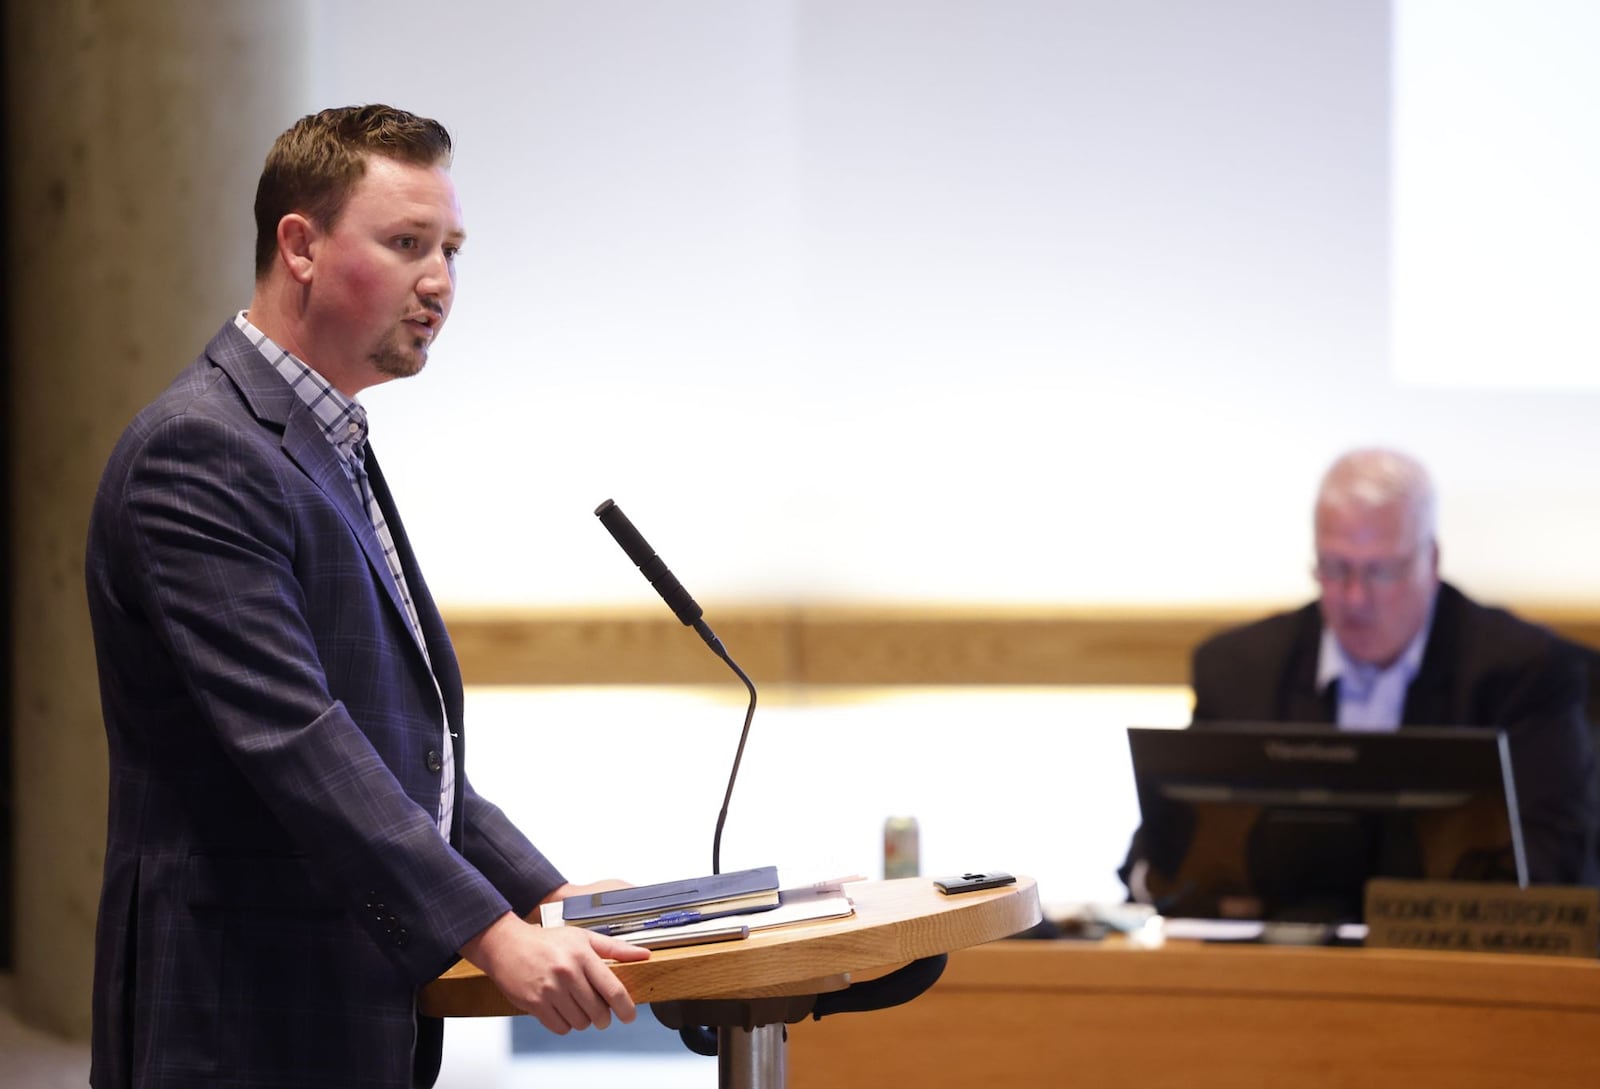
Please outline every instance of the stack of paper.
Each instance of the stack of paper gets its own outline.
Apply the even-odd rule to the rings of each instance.
[[[850,916],[854,911],[853,904],[843,889],[844,883],[861,878],[842,878],[777,891],[778,904],[751,910],[740,910],[673,919],[665,913],[654,917],[607,925],[615,935],[625,940],[650,943],[670,935],[724,934],[731,924],[738,924],[752,931],[801,922]],[[583,897],[544,904],[541,909],[541,920],[544,926],[584,925],[564,916],[574,899],[588,900]]]

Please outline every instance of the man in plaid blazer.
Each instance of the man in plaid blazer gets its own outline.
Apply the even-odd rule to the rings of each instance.
[[[256,287],[249,308],[225,324],[198,359],[134,420],[112,453],[94,504],[85,566],[112,772],[108,836],[96,946],[92,1084],[99,1089],[236,1086],[346,1089],[432,1085],[439,1066],[442,1024],[416,1015],[415,991],[460,955],[481,966],[510,999],[557,1033],[634,1018],[633,1003],[605,961],[647,957],[634,946],[572,927],[546,931],[523,920],[540,902],[580,892],[492,804],[475,794],[463,768],[462,683],[452,648],[367,438],[359,390],[419,371],[449,311],[463,226],[448,168],[452,144],[439,124],[386,106],[327,110],[300,120],[273,145],[257,193]]]

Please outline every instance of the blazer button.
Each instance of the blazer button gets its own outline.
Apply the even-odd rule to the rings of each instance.
[[[428,771],[436,773],[442,771],[443,763],[440,752],[436,750],[430,749],[426,755],[426,766]]]

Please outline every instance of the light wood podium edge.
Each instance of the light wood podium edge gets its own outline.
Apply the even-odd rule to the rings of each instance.
[[[857,907],[854,916],[754,931],[742,941],[652,951],[650,960],[611,966],[636,1003],[709,999],[743,999],[815,993],[840,989],[854,978],[869,978],[894,965],[1011,936],[1037,923],[1041,916],[1036,881],[1021,875],[1013,886],[944,897],[934,890],[930,877],[851,883],[845,887]],[[419,990],[418,1010],[429,1017],[503,1016],[521,1014],[477,967],[462,961]]]

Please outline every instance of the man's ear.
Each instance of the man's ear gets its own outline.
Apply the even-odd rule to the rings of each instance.
[[[312,277],[313,256],[312,247],[317,234],[316,228],[304,215],[291,213],[280,219],[277,230],[277,240],[279,255],[292,278],[302,284],[309,283]]]

